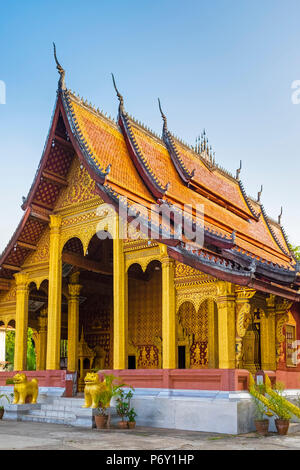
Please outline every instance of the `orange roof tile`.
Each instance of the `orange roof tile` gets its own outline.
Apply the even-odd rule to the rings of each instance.
[[[72,107],[81,130],[98,163],[104,168],[112,164],[108,180],[130,194],[138,196],[149,201],[153,202],[153,199],[149,192],[140,178],[129,156],[123,136],[118,127],[111,122],[92,112],[80,104],[71,97],[71,101]]]

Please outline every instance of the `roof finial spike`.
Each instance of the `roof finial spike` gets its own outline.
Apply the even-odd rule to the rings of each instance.
[[[278,224],[281,225],[281,219],[283,212],[283,208],[281,205],[281,210],[279,215],[278,218]]]
[[[66,89],[65,80],[65,71],[62,67],[58,61],[56,53],[56,46],[54,42],[53,41],[54,55],[55,61],[56,63],[56,67],[60,76],[60,78],[58,84],[58,91],[61,91]]]
[[[240,174],[242,167],[242,160],[240,160],[240,165],[238,169],[236,171],[236,179],[239,180],[240,178]]]
[[[124,113],[124,101],[123,97],[119,92],[116,85],[115,79],[113,73],[111,73],[114,87],[120,104],[119,105],[119,112],[120,114]]]
[[[164,121],[163,128],[163,132],[166,132],[167,130],[167,119],[165,115],[162,110],[160,99],[158,98],[159,109],[163,120]]]
[[[263,191],[263,185],[261,185],[261,188],[259,192],[258,193],[257,198],[257,202],[260,203],[262,191]]]

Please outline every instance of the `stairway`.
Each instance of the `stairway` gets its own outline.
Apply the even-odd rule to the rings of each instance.
[[[81,408],[84,403],[84,398],[74,398],[52,397],[46,396],[48,397],[39,397],[39,402],[35,405],[22,405],[27,408],[23,413],[19,415],[18,420],[24,421],[52,423],[67,425],[71,426],[92,428],[94,426],[93,411],[91,408]],[[4,419],[13,419],[9,417],[9,408],[13,405],[10,405],[7,409],[4,415]]]

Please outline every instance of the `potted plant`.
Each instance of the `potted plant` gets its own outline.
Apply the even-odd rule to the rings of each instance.
[[[269,411],[265,404],[260,401],[256,396],[252,396],[252,401],[254,405],[255,409],[255,418],[254,422],[256,429],[257,433],[264,436],[268,434],[269,424],[269,420],[265,418],[265,415],[270,412]],[[264,394],[263,385],[261,385],[257,386],[257,387],[260,394]]]
[[[130,429],[134,429],[136,425],[136,423],[135,419],[137,415],[134,408],[133,407],[128,411],[127,415],[128,419],[128,428]]]
[[[276,396],[275,394],[269,397],[269,400],[272,406],[272,410],[277,417],[275,420],[275,425],[279,435],[286,435],[288,431],[291,415],[284,402],[283,392],[284,388],[281,384],[276,384],[275,386]]]
[[[269,429],[269,420],[264,417],[266,416],[270,416],[270,411],[266,405],[256,396],[252,394],[252,403],[254,404],[255,412],[255,418],[254,422],[257,433],[263,436],[267,436]],[[264,384],[255,384],[255,389],[260,395],[264,395],[266,390]],[[272,417],[272,412],[271,415]]]
[[[118,426],[120,429],[124,429],[128,428],[127,421],[124,420],[127,416],[130,409],[130,400],[133,396],[132,389],[127,392],[123,391],[125,390],[120,390],[119,395],[117,398],[117,403],[116,408],[117,414],[121,417],[121,421],[118,422]]]
[[[104,378],[105,388],[99,393],[98,398],[98,407],[97,409],[98,413],[95,417],[95,422],[98,429],[102,429],[106,427],[110,429],[110,420],[111,416],[110,413],[110,409],[111,401],[113,397],[118,397],[121,391],[121,387],[125,385],[122,383],[115,383],[115,381],[119,379],[113,375],[108,375],[104,374]]]
[[[99,395],[99,402],[97,410],[97,414],[95,416],[95,422],[97,429],[103,429],[107,426],[108,416],[107,411],[107,407],[104,406],[105,400],[104,393]]]
[[[0,399],[5,398],[7,400],[8,404],[10,404],[12,400],[13,396],[13,394],[12,393],[8,395],[4,393],[2,394],[0,394]],[[2,420],[4,413],[4,406],[0,406],[0,420]]]
[[[255,384],[253,379],[253,384],[249,389],[251,396],[255,411],[255,416],[254,423],[258,434],[263,435],[268,435],[269,421],[264,416],[273,416],[273,414],[270,410],[268,405],[269,401],[265,397],[266,389],[263,383],[259,384]]]

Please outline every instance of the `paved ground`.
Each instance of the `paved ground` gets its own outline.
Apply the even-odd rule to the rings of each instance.
[[[238,450],[242,449],[253,450],[259,449],[278,450],[285,450],[300,449],[300,433],[281,437],[276,434],[271,434],[267,437],[259,437],[254,433],[237,436],[231,436],[196,432],[148,428],[138,428],[134,430],[88,430],[53,424],[45,424],[25,422],[14,422],[2,420],[0,424],[0,450],[42,449],[57,450],[159,450]]]

